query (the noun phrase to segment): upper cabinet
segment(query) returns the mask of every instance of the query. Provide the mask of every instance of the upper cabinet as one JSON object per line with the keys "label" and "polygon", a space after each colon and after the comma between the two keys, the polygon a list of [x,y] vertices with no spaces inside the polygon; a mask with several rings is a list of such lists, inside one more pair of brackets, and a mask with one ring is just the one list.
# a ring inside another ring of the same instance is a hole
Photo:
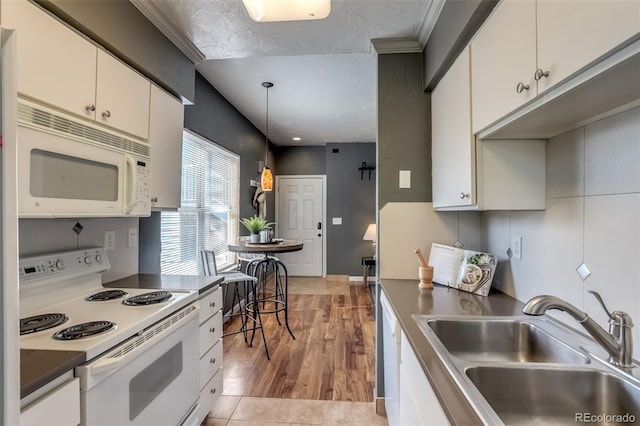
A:
{"label": "upper cabinet", "polygon": [[590,1],[542,0],[504,0],[497,7],[471,42],[473,132],[477,133],[536,97],[570,78],[578,72],[622,46],[640,31],[640,0]]}
{"label": "upper cabinet", "polygon": [[153,162],[151,172],[151,195],[152,209],[176,209],[180,207],[182,144],[184,107],[182,103],[155,85],[151,85],[151,94],[149,129],[149,143],[151,147]]}
{"label": "upper cabinet", "polygon": [[142,76],[36,6],[27,1],[2,1],[2,27],[17,30],[18,52],[18,92],[23,96],[29,97],[144,139],[148,139],[149,101],[150,83]]}

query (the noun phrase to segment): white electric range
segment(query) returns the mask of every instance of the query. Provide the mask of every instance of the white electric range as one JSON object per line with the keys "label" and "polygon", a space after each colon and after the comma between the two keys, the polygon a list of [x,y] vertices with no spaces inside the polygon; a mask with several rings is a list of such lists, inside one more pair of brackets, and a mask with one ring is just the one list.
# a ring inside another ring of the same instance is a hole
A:
{"label": "white electric range", "polygon": [[85,351],[87,362],[75,369],[74,375],[80,378],[82,425],[137,424],[172,425],[183,424],[195,408],[199,397],[198,362],[198,322],[197,291],[180,290],[108,289],[101,286],[101,273],[111,268],[103,248],[84,249],[24,257],[20,259],[20,348],[24,349]]}

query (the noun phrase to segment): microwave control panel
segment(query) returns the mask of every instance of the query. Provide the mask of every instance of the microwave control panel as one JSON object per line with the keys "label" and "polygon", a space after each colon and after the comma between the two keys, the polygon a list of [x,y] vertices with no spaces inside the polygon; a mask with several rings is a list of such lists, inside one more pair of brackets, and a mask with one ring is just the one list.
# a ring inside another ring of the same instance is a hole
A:
{"label": "microwave control panel", "polygon": [[132,210],[131,214],[142,213],[146,213],[150,212],[150,163],[147,161],[136,160],[136,186],[134,189],[134,197],[135,205]]}

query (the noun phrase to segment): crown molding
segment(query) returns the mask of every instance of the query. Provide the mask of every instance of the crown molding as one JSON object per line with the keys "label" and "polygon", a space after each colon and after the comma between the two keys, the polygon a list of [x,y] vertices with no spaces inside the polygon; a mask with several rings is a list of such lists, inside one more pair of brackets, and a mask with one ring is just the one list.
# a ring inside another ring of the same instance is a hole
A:
{"label": "crown molding", "polygon": [[153,2],[142,0],[129,0],[133,5],[150,21],[190,60],[196,65],[200,62],[206,59],[205,55],[186,37],[182,33],[171,21],[167,19]]}
{"label": "crown molding", "polygon": [[416,38],[410,37],[406,37],[404,38],[388,38],[372,39],[371,42],[377,54],[409,53],[417,53],[423,51],[423,47]]}
{"label": "crown molding", "polygon": [[421,45],[426,46],[427,41],[431,34],[434,28],[438,18],[445,4],[446,0],[431,0],[429,3],[428,8],[425,14],[425,18],[422,23],[418,31],[418,40]]}

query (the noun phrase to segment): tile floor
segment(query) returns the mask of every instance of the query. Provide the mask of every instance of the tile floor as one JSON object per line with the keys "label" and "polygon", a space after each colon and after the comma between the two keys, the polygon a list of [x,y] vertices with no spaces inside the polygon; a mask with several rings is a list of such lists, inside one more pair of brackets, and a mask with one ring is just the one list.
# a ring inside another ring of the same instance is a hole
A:
{"label": "tile floor", "polygon": [[370,426],[387,425],[386,417],[375,414],[373,403],[365,402],[331,401],[273,398],[228,396],[222,395],[218,400],[215,410],[210,413],[208,418],[203,422],[201,426],[264,426],[285,424],[290,425],[355,425]]}

